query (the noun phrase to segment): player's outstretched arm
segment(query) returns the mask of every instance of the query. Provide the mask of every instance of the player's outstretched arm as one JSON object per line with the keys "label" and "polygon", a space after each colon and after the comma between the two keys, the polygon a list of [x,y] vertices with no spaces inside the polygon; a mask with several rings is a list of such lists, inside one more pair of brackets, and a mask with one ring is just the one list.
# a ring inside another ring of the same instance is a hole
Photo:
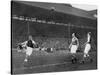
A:
{"label": "player's outstretched arm", "polygon": [[24,45],[28,42],[26,41],[24,42],[20,43],[23,45]]}

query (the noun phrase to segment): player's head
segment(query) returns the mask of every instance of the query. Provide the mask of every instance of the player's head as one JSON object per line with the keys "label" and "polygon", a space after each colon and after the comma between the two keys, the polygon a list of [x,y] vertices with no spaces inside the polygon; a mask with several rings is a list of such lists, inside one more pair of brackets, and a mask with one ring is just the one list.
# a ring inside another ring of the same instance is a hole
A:
{"label": "player's head", "polygon": [[30,34],[28,38],[30,40],[32,40],[32,36]]}

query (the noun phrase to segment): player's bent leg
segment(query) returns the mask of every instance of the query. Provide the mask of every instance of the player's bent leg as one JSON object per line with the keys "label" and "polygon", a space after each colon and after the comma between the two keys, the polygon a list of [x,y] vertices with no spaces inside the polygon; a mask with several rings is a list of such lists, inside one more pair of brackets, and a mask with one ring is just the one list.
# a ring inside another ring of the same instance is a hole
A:
{"label": "player's bent leg", "polygon": [[28,60],[28,57],[30,56],[26,55],[24,61],[25,62],[29,61]]}
{"label": "player's bent leg", "polygon": [[88,53],[90,49],[90,44],[86,44],[84,51],[83,59],[82,59],[80,63],[84,64],[85,63],[85,59],[90,55]]}
{"label": "player's bent leg", "polygon": [[23,61],[28,62],[28,58],[31,56],[33,49],[34,48],[27,47],[25,60]]}
{"label": "player's bent leg", "polygon": [[71,60],[72,64],[73,64],[77,63],[77,59],[75,54],[77,53],[72,53],[72,57]]}
{"label": "player's bent leg", "polygon": [[87,53],[84,51],[83,57],[81,61],[79,62],[82,64],[86,63],[85,62],[85,58],[87,57]]}
{"label": "player's bent leg", "polygon": [[88,54],[91,48],[91,46],[88,42],[85,47],[84,54],[87,56],[85,57],[89,57],[89,54]]}
{"label": "player's bent leg", "polygon": [[72,56],[72,60],[71,60],[73,64],[76,63],[77,63],[77,59],[75,55],[78,47],[76,46],[78,45],[72,45],[71,50]]}

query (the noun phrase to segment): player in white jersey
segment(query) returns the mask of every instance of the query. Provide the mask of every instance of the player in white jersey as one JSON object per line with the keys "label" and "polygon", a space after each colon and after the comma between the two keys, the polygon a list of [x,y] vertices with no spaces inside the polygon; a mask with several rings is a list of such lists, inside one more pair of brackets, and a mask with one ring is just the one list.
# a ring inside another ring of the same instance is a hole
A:
{"label": "player in white jersey", "polygon": [[73,33],[72,36],[72,40],[70,45],[69,46],[70,52],[72,53],[76,53],[77,50],[79,46],[79,42],[78,39],[75,35],[75,33]]}
{"label": "player in white jersey", "polygon": [[23,61],[27,62],[28,61],[28,57],[32,54],[33,48],[35,48],[37,45],[35,41],[33,40],[31,35],[30,35],[28,40],[22,43],[21,42],[22,46],[25,46],[27,48],[25,49],[24,50],[26,54],[25,60]]}
{"label": "player in white jersey", "polygon": [[87,35],[87,42],[85,43],[84,56],[84,57],[88,57],[90,55],[88,54],[91,49],[91,34],[90,36],[91,32],[88,32]]}
{"label": "player in white jersey", "polygon": [[72,63],[76,63],[77,61],[75,54],[79,46],[79,42],[77,36],[76,38],[75,33],[73,33],[72,36],[72,40],[70,45],[69,46],[70,52],[72,55]]}
{"label": "player in white jersey", "polygon": [[81,62],[82,63],[84,63],[86,57],[88,57],[90,58],[90,62],[93,62],[93,59],[89,57],[89,51],[91,50],[91,32],[88,32],[87,35],[87,40],[85,44],[84,43],[85,46],[83,58]]}

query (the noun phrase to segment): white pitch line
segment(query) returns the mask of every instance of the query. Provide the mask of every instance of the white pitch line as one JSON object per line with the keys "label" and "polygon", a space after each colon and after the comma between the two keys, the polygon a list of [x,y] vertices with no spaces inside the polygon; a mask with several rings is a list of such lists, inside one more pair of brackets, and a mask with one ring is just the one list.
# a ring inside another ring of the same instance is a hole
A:
{"label": "white pitch line", "polygon": [[45,67],[58,65],[69,63],[72,63],[70,62],[65,62],[63,63],[59,63],[53,64],[41,65],[30,67],[28,68],[26,67],[14,69],[15,70],[19,70],[30,69],[34,68]]}

